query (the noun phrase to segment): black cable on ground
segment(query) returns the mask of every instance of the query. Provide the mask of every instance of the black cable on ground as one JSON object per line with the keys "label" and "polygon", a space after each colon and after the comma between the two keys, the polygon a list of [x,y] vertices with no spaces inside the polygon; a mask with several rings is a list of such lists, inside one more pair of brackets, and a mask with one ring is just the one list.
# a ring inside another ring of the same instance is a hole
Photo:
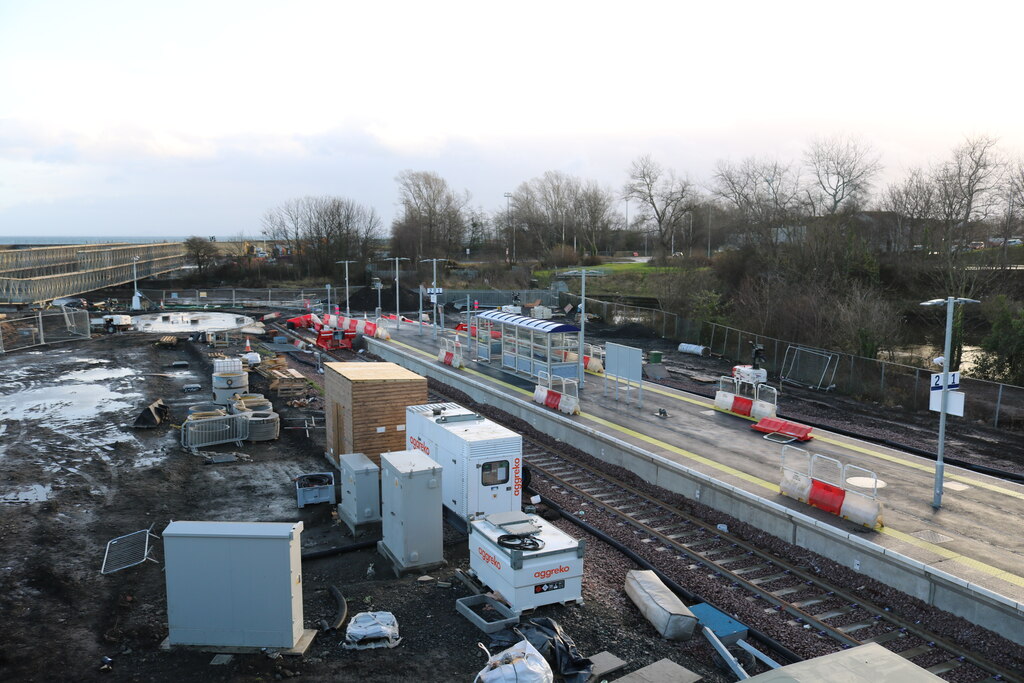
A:
{"label": "black cable on ground", "polygon": [[340,591],[336,586],[332,585],[328,587],[330,594],[335,598],[338,608],[333,621],[328,623],[329,630],[338,630],[348,616],[348,608],[346,600]]}
{"label": "black cable on ground", "polygon": [[360,550],[375,548],[378,540],[374,540],[358,542],[345,546],[330,548],[323,550],[306,553],[301,555],[301,561],[319,559],[345,553]]}
{"label": "black cable on ground", "polygon": [[[565,514],[559,506],[545,496],[541,496],[541,500],[544,504],[558,512],[565,519],[578,526],[589,534],[594,536],[603,542],[611,546],[635,563],[645,569],[653,571],[660,580],[672,591],[691,604],[697,602],[706,602],[703,598],[687,590],[667,576],[648,561],[616,540],[573,515]],[[780,655],[790,663],[804,661],[801,657],[766,634],[748,626],[748,631],[752,639],[758,641]]]}

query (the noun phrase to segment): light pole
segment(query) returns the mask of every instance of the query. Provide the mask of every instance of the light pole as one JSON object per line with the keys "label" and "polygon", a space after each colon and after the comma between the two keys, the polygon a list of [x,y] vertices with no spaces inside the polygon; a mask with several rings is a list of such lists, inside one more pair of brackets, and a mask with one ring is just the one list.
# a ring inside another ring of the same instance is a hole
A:
{"label": "light pole", "polygon": [[[437,294],[436,292],[430,296],[432,296],[433,310],[432,320],[433,332],[433,339],[437,340]],[[433,267],[431,287],[436,289],[437,285],[437,278],[436,271],[437,263],[446,261],[448,259],[424,259],[420,262],[431,262]]]}
{"label": "light pole", "polygon": [[504,196],[507,202],[507,210],[506,212],[508,225],[512,235],[513,248],[512,255],[512,263],[515,263],[516,251],[516,246],[515,233],[512,229],[512,223],[510,209],[510,200],[513,194],[509,192],[505,192]]}
{"label": "light pole", "polygon": [[326,315],[331,315],[331,286],[328,282],[325,287],[326,287],[327,297],[327,308]]}
{"label": "light pole", "polygon": [[707,258],[710,259],[711,257],[711,212],[710,207],[708,207],[707,226],[707,235],[708,239],[707,244]]}
{"label": "light pole", "polygon": [[693,215],[692,210],[689,213],[689,228],[688,251],[688,256],[692,259],[693,233]]}
{"label": "light pole", "polygon": [[352,260],[339,260],[334,263],[343,263],[345,266],[345,287],[346,309],[346,317],[350,317],[349,298],[349,273],[348,264],[357,262]]}
{"label": "light pole", "polygon": [[981,302],[973,299],[958,297],[948,297],[944,299],[935,299],[920,303],[924,306],[938,306],[945,305],[947,308],[944,353],[942,360],[942,390],[940,406],[940,415],[933,501],[932,506],[936,509],[940,509],[943,490],[944,462],[944,444],[949,386],[949,359],[951,351],[951,342],[954,304],[979,303]]}
{"label": "light pole", "polygon": [[132,302],[132,310],[141,310],[141,297],[137,283],[137,264],[140,256],[136,255],[131,258],[133,258],[133,272],[134,292]]}
{"label": "light pole", "polygon": [[395,279],[396,301],[396,329],[400,330],[401,317],[400,314],[400,299],[399,276],[399,261],[408,261],[409,259],[405,257],[392,257],[395,262]]}
{"label": "light pole", "polygon": [[[579,369],[579,388],[582,389],[585,382],[584,375],[585,377],[584,350],[586,314],[585,310],[586,292],[586,276],[588,272],[586,268],[582,268],[581,294],[580,317],[580,330],[578,355]],[[588,271],[595,274],[601,271]]]}

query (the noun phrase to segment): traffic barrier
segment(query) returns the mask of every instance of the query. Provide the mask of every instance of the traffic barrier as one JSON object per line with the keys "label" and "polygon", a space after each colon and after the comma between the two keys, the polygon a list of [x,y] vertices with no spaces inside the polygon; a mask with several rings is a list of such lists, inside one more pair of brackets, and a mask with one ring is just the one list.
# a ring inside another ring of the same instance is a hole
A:
{"label": "traffic barrier", "polygon": [[464,367],[464,363],[462,345],[459,341],[448,339],[441,339],[441,348],[438,354],[438,361],[444,364],[460,369]]}
{"label": "traffic barrier", "polygon": [[715,406],[718,410],[746,417],[752,417],[759,420],[776,417],[777,395],[777,389],[766,384],[757,384],[729,376],[721,376],[719,380],[719,388],[715,396]]}
{"label": "traffic barrier", "polygon": [[344,316],[327,316],[335,323],[332,327],[346,332],[355,333],[374,338],[384,340],[391,340],[390,335],[384,327],[368,320],[353,318],[348,318]]}
{"label": "traffic barrier", "polygon": [[546,372],[541,371],[539,379],[543,383],[536,385],[534,393],[534,401],[539,404],[569,415],[577,415],[581,413],[578,392],[578,385],[575,379],[556,377],[549,377]]}
{"label": "traffic barrier", "polygon": [[[782,479],[779,487],[782,494],[840,517],[870,528],[884,526],[882,518],[882,506],[877,497],[877,476],[874,472],[852,464],[843,465],[836,459],[818,454],[811,454],[804,450],[793,446],[784,446],[782,453]],[[846,483],[855,476],[873,483],[870,494],[850,488]]]}
{"label": "traffic barrier", "polygon": [[764,417],[750,427],[757,431],[762,432],[769,436],[776,435],[782,435],[790,440],[807,441],[813,439],[812,433],[813,428],[809,426],[785,420],[775,417]]}

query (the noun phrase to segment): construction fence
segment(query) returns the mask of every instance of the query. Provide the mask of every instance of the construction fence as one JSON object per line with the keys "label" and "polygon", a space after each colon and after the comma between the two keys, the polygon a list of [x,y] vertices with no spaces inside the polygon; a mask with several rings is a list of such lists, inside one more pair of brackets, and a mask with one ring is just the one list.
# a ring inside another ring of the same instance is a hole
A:
{"label": "construction fence", "polygon": [[[232,288],[168,289],[141,289],[141,293],[157,305],[161,304],[166,308],[228,307],[235,308],[280,308],[297,310],[326,311],[329,300],[331,307],[337,305],[344,308],[345,294],[345,286],[336,287],[288,289],[282,288]],[[349,296],[353,297],[362,290],[363,286],[348,288]]]}
{"label": "construction fence", "polygon": [[[763,345],[765,358],[762,364],[773,378],[779,378],[779,386],[792,385],[808,387],[876,402],[896,409],[914,413],[928,411],[932,390],[932,370],[888,361],[861,357],[846,353],[809,347],[714,323],[691,320],[662,310],[638,307],[586,297],[586,313],[599,316],[604,323],[612,325],[639,324],[672,341],[707,346],[712,353],[737,363],[751,363],[753,344]],[[1024,429],[1024,387],[962,376],[960,389],[965,395],[964,418],[1007,429]],[[580,296],[562,292],[559,303],[578,306]]]}
{"label": "construction fence", "polygon": [[8,314],[0,318],[0,354],[60,342],[89,339],[91,332],[88,311],[66,308],[59,308],[31,312]]}

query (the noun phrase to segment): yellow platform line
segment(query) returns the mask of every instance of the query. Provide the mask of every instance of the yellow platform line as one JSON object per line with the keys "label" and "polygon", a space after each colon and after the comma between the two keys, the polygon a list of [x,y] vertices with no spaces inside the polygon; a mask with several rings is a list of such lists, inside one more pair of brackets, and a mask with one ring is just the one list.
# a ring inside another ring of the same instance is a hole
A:
{"label": "yellow platform line", "polygon": [[[736,477],[777,494],[781,491],[777,484],[662,441],[623,426],[588,413],[582,413],[581,418],[601,425],[662,449]],[[1024,577],[1009,572],[915,537],[887,526],[877,530],[891,537],[929,551],[951,561],[1019,586],[1024,586]],[[464,368],[463,371],[515,391],[532,396],[532,392],[489,376],[478,371]],[[402,342],[390,341],[428,358],[435,358],[432,354]],[[847,447],[870,454],[876,454],[869,450],[836,441],[834,445]],[[694,403],[701,403],[695,400],[655,390],[664,394]],[[904,462],[900,459],[878,453],[878,456],[898,462]],[[966,480],[973,484],[978,484],[972,480]]]}

